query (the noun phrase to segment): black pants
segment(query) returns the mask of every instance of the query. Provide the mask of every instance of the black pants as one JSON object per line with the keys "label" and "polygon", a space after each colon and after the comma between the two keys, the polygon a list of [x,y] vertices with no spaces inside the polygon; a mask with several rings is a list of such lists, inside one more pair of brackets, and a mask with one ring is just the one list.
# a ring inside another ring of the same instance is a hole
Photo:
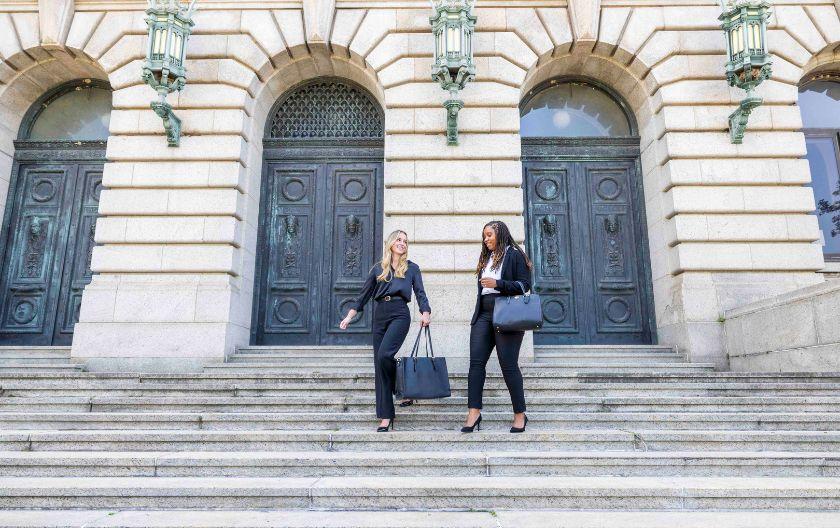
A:
{"label": "black pants", "polygon": [[396,373],[396,363],[394,356],[399,350],[408,332],[411,322],[410,312],[406,303],[398,298],[387,302],[376,303],[373,318],[373,340],[375,367],[376,414],[378,419],[393,419],[395,414],[393,395],[395,391]]}
{"label": "black pants", "polygon": [[468,408],[482,409],[482,397],[486,374],[486,366],[494,346],[511,399],[514,413],[521,413],[526,411],[524,392],[523,379],[518,363],[520,349],[525,332],[496,332],[492,326],[493,309],[497,295],[483,295],[481,301],[481,307],[478,319],[471,329],[470,338],[470,363],[468,379]]}

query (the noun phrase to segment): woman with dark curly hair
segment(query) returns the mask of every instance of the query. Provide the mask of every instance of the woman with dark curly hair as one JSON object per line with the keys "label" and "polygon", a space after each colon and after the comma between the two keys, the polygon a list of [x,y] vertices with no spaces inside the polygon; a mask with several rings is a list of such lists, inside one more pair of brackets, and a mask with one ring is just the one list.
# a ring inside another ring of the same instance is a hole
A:
{"label": "woman with dark curly hair", "polygon": [[510,394],[514,415],[511,433],[524,433],[527,422],[523,380],[518,363],[519,354],[524,335],[522,331],[503,332],[493,330],[493,313],[496,300],[500,297],[522,295],[531,288],[531,262],[523,249],[515,242],[507,226],[502,221],[491,221],[482,229],[482,246],[476,269],[478,278],[476,303],[471,322],[470,345],[470,363],[468,379],[468,402],[469,412],[461,431],[467,433],[480,428],[483,389],[486,376],[486,365],[494,347],[496,351],[506,385]]}

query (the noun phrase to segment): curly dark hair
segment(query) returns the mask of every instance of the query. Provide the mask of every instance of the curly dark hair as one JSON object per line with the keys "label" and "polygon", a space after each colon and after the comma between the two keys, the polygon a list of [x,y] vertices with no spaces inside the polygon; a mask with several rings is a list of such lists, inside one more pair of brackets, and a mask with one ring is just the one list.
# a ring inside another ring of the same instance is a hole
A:
{"label": "curly dark hair", "polygon": [[[503,221],[494,220],[487,223],[482,229],[482,236],[481,251],[476,270],[476,275],[480,276],[491,256],[493,261],[490,269],[496,271],[501,265],[505,253],[505,249],[509,246],[520,252],[524,257],[528,267],[532,269],[532,263],[527,254],[516,242],[512,236],[509,229]],[[492,253],[484,243],[483,236],[484,231],[488,226],[495,232],[497,244],[495,249]]]}

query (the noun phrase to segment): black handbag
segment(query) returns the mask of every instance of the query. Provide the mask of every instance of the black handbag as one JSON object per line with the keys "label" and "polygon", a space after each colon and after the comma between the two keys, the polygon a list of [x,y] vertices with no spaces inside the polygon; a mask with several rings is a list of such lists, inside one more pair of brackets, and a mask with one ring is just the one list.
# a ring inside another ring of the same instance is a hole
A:
{"label": "black handbag", "polygon": [[[437,399],[451,396],[451,392],[446,361],[444,357],[434,357],[429,327],[422,327],[419,332],[410,355],[397,359],[395,396],[399,399]],[[426,335],[426,357],[418,357],[420,339],[425,329]]]}
{"label": "black handbag", "polygon": [[543,320],[540,296],[526,291],[523,284],[517,280],[516,284],[522,289],[523,294],[514,296],[497,296],[494,307],[493,320],[494,327],[498,332],[538,330],[542,325]]}

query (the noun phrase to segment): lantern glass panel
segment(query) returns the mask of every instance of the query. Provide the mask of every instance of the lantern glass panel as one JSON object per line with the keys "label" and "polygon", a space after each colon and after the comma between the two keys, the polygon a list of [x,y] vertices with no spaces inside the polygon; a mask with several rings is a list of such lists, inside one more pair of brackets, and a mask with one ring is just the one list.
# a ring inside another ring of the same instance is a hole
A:
{"label": "lantern glass panel", "polygon": [[166,27],[156,26],[154,32],[153,60],[161,60],[165,51],[166,33]]}
{"label": "lantern glass panel", "polygon": [[750,24],[751,32],[750,47],[754,50],[759,51],[759,52],[763,50],[763,45],[762,41],[761,34],[760,24],[756,23]]}
{"label": "lantern glass panel", "polygon": [[183,39],[182,35],[177,32],[173,32],[172,37],[170,41],[170,49],[169,53],[172,60],[180,64],[181,60],[182,45]]}
{"label": "lantern glass panel", "polygon": [[457,27],[453,26],[447,26],[447,50],[448,54],[452,55],[459,54],[461,50],[460,36],[460,32]]}

